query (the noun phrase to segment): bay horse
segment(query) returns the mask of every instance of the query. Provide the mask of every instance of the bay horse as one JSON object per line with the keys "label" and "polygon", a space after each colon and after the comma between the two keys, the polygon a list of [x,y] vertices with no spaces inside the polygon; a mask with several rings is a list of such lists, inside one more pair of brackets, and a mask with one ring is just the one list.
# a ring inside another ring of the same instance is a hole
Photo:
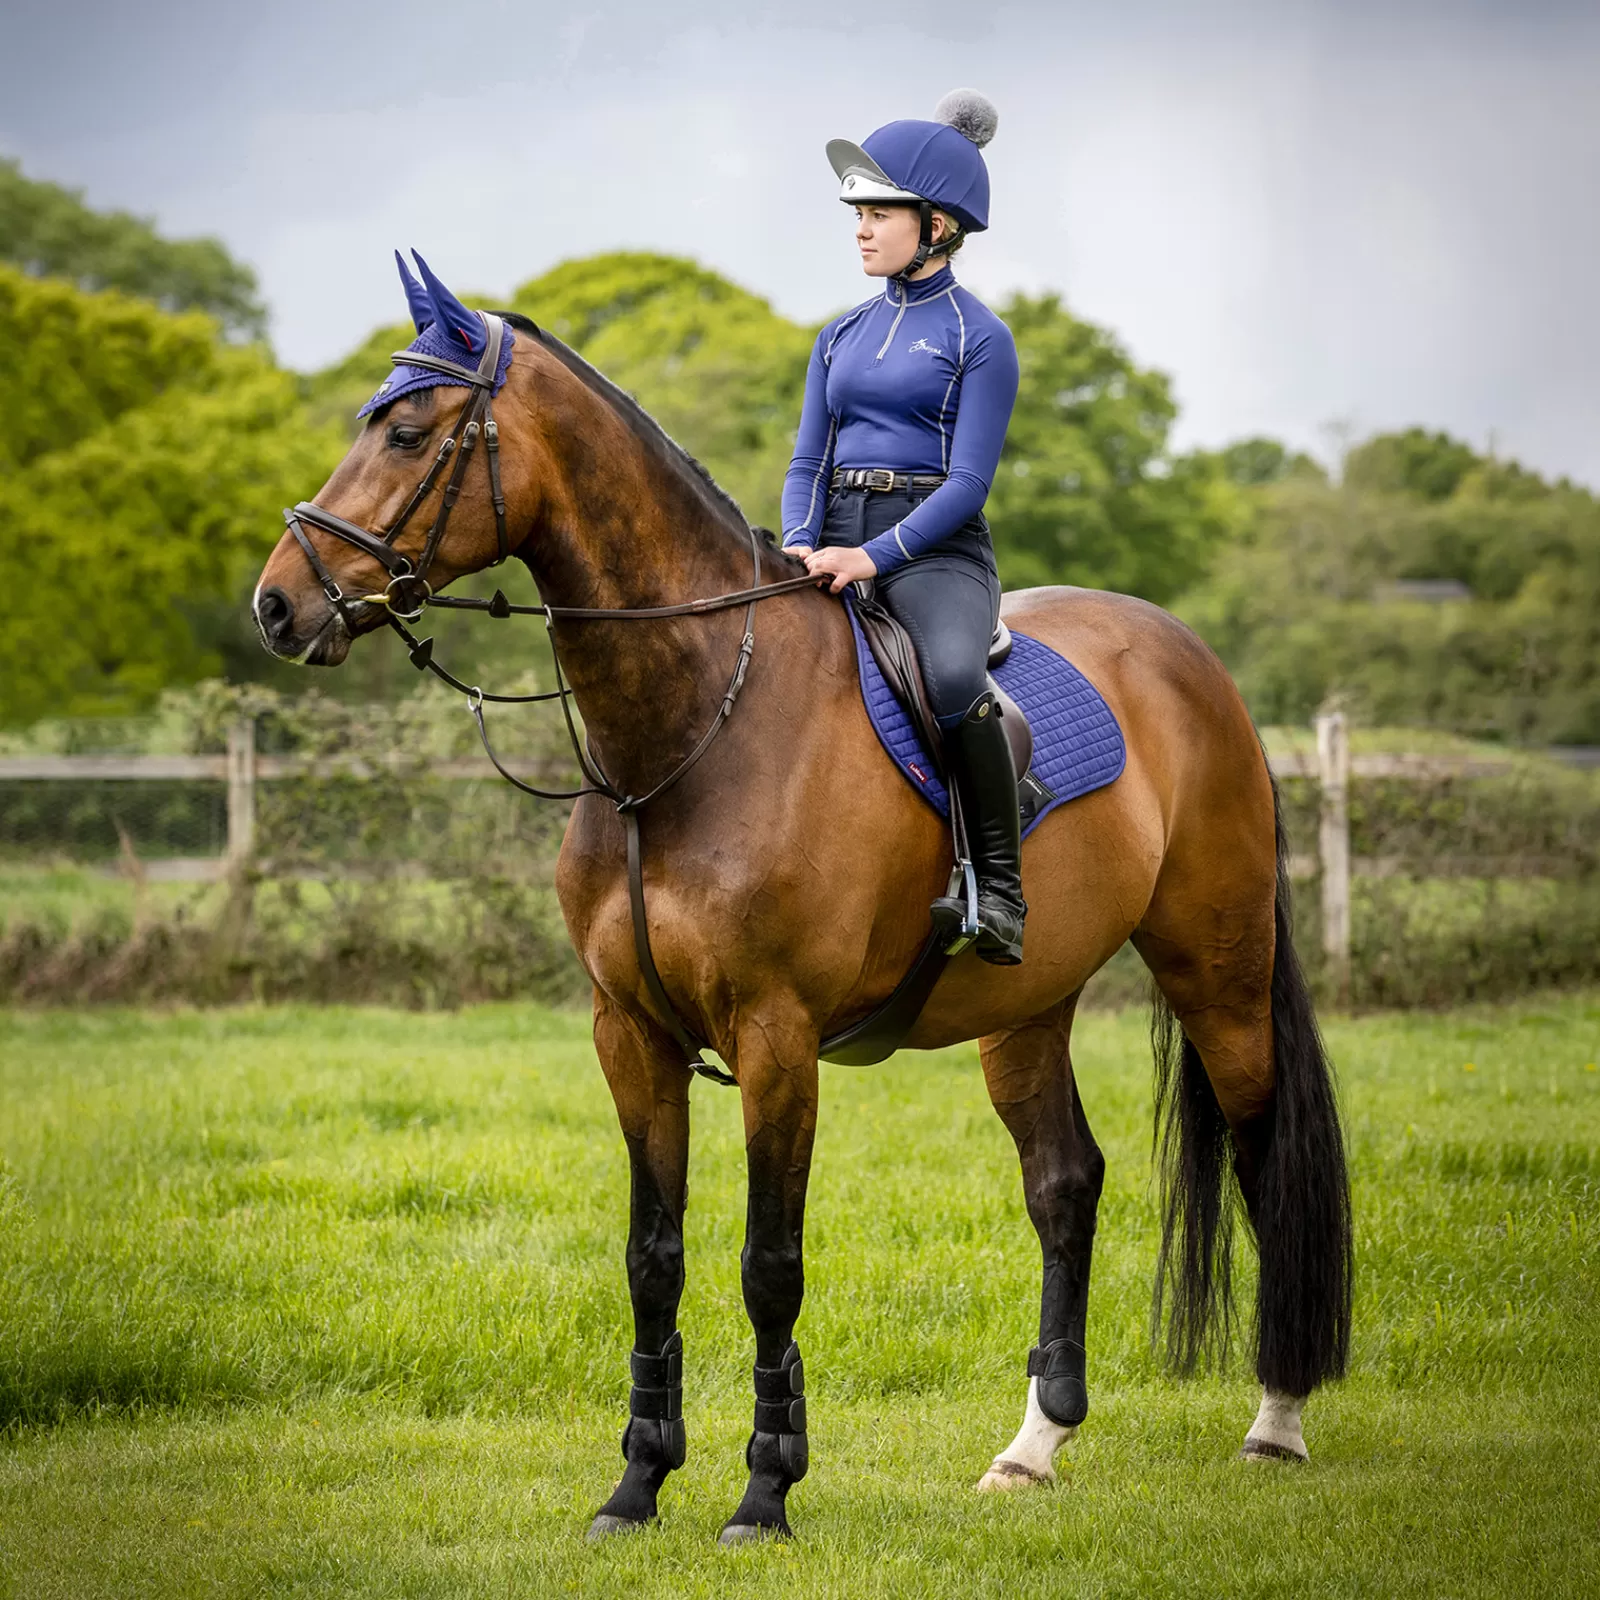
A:
{"label": "bay horse", "polygon": [[[264,642],[277,656],[330,667],[391,617],[373,583],[429,569],[407,602],[511,554],[536,582],[594,762],[623,796],[643,795],[676,771],[682,777],[645,808],[640,861],[658,983],[650,982],[632,924],[624,817],[595,792],[573,805],[555,880],[573,945],[593,984],[593,1036],[631,1162],[626,1261],[634,1324],[625,1473],[589,1530],[596,1537],[654,1521],[664,1479],[685,1460],[680,1306],[691,1076],[682,1037],[697,1033],[725,1062],[741,1098],[749,1174],[742,1293],[754,1334],[755,1413],[745,1494],[721,1534],[725,1543],[788,1533],[786,1495],[808,1468],[803,1369],[794,1330],[802,1305],[805,1202],[819,1100],[818,1042],[882,1002],[916,955],[953,864],[949,829],[893,769],[864,711],[851,628],[840,601],[794,583],[799,565],[753,534],[739,508],[637,403],[533,322],[505,312],[482,318],[515,343],[489,428],[492,472],[417,482],[420,467],[487,407],[485,386],[420,388],[381,407],[267,560],[252,607]],[[1344,1151],[1330,1068],[1291,940],[1286,845],[1275,786],[1248,711],[1224,667],[1195,634],[1157,606],[1118,594],[1051,586],[1006,595],[1004,620],[1070,659],[1105,698],[1124,730],[1128,757],[1120,778],[1048,814],[1022,852],[1028,920],[1024,962],[1008,969],[952,958],[906,1043],[927,1050],[976,1039],[990,1099],[1018,1148],[1026,1203],[1043,1255],[1038,1344],[1028,1355],[1024,1422],[977,1487],[1010,1490],[1053,1480],[1053,1457],[1087,1415],[1085,1344],[1091,1255],[1105,1164],[1075,1085],[1069,1037],[1086,981],[1129,939],[1153,974],[1163,1235],[1155,1298],[1170,1361],[1188,1371],[1227,1333],[1231,1220],[1240,1197],[1260,1255],[1254,1342],[1263,1398],[1241,1453],[1250,1459],[1305,1459],[1301,1408],[1314,1387],[1344,1371],[1350,1322],[1351,1227]],[[761,605],[758,625],[737,608],[651,618],[562,616],[562,607],[635,613],[749,586],[753,546],[756,582],[787,589]],[[435,490],[451,503],[429,534],[398,527]],[[724,694],[736,656],[747,666],[736,714]]]}

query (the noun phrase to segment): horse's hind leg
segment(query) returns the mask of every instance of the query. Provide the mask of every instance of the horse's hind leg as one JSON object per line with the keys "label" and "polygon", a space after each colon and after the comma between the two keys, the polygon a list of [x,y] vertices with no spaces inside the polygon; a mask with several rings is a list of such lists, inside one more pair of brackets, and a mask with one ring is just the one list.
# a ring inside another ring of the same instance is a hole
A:
{"label": "horse's hind leg", "polygon": [[684,1282],[682,1223],[686,1197],[689,1073],[668,1041],[597,991],[594,1032],[597,1051],[613,1096],[629,1156],[631,1175],[627,1265],[634,1320],[629,1420],[622,1439],[626,1470],[614,1493],[593,1520],[590,1539],[640,1527],[656,1518],[658,1494],[669,1472],[684,1463],[687,1442],[682,1414],[682,1341],[675,1325]]}
{"label": "horse's hind leg", "polygon": [[[1161,1274],[1171,1290],[1168,1353],[1181,1371],[1194,1365],[1227,1315],[1231,1165],[1258,1245],[1257,1365],[1264,1401],[1242,1452],[1251,1459],[1306,1457],[1300,1411],[1312,1388],[1343,1371],[1349,1331],[1350,1231],[1348,1183],[1331,1073],[1293,947],[1287,879],[1252,840],[1259,857],[1250,871],[1247,852],[1197,853],[1188,870],[1167,870],[1134,941],[1181,1029],[1157,1028],[1166,1200]],[[1279,863],[1287,851],[1280,820],[1275,827]],[[1215,868],[1219,853],[1232,870]]]}
{"label": "horse's hind leg", "polygon": [[1027,1208],[1042,1245],[1043,1267],[1039,1343],[1029,1356],[1026,1413],[1021,1429],[978,1484],[981,1490],[1006,1489],[1054,1480],[1054,1453],[1074,1434],[1087,1412],[1085,1340],[1090,1263],[1105,1163],[1085,1117],[1072,1072],[1069,1046],[1076,994],[1022,1025],[985,1037],[979,1044],[990,1099],[1018,1147]]}

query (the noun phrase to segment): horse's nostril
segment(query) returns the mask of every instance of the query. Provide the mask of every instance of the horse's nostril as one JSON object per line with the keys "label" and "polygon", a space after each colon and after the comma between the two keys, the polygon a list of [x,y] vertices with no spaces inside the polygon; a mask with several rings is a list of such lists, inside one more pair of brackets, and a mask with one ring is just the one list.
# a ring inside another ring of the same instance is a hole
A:
{"label": "horse's nostril", "polygon": [[264,633],[273,642],[281,641],[291,628],[293,620],[293,606],[288,596],[280,589],[275,587],[263,591],[257,599],[256,608],[257,616]]}

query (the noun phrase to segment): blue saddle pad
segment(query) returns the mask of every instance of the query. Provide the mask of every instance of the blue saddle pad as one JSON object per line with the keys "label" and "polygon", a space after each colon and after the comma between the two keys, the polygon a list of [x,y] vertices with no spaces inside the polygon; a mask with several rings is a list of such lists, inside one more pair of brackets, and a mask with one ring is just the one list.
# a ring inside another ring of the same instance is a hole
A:
{"label": "blue saddle pad", "polygon": [[[1123,771],[1127,754],[1121,727],[1100,693],[1069,661],[1039,641],[1012,628],[1013,650],[992,676],[1023,711],[1033,731],[1034,747],[1030,773],[1044,792],[1032,794],[1032,817],[1024,816],[1024,837],[1056,806],[1114,781]],[[866,640],[848,596],[846,605],[855,639],[863,698],[870,719],[887,753],[912,786],[941,816],[949,816],[949,797],[908,715],[888,685]]]}

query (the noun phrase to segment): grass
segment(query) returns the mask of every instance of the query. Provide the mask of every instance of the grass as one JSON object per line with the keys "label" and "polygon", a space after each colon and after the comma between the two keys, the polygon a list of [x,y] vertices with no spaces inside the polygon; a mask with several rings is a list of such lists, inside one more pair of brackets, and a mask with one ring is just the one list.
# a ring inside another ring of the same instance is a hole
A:
{"label": "grass", "polygon": [[529,1006],[484,1007],[453,1015],[281,1008],[214,1012],[0,1012],[0,1591],[23,1595],[342,1594],[949,1595],[1589,1594],[1600,1566],[1600,1472],[1591,1443],[1600,1305],[1600,996],[1570,996],[1513,1007],[1332,1022],[1351,1135],[1359,1250],[1354,1372],[1308,1408],[1309,1469],[1247,1469],[1232,1459],[1255,1407],[1246,1366],[1181,1385],[1156,1371],[1145,1333],[1156,1224],[1148,1183],[1148,1057],[1138,1012],[1087,1015],[1075,1037],[1084,1100],[1110,1162],[1090,1310],[1091,1412],[1059,1489],[980,1499],[970,1487],[1016,1426],[1036,1312],[1038,1258],[1008,1139],[987,1105],[972,1049],[901,1058],[883,1070],[828,1069],[808,1225],[809,1297],[800,1327],[811,1389],[813,1473],[790,1497],[797,1544],[726,1553],[713,1540],[741,1489],[750,1343],[737,1285],[744,1193],[736,1096],[697,1084],[684,1327],[691,1459],[666,1489],[659,1529],[595,1550],[581,1533],[615,1477],[626,1392],[625,1159],[582,1018]]}

